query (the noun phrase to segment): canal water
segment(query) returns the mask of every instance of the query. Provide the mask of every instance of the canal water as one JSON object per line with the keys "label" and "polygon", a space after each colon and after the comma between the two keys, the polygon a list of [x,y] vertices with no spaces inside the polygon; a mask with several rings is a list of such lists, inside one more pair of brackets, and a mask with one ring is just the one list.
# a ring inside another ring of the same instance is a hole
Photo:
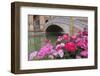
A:
{"label": "canal water", "polygon": [[60,33],[56,32],[46,32],[48,33],[40,32],[28,32],[28,47],[29,53],[32,51],[37,51],[45,44],[45,40],[48,39],[50,40],[52,45],[55,46],[55,42],[56,42],[58,36],[61,35],[61,31]]}

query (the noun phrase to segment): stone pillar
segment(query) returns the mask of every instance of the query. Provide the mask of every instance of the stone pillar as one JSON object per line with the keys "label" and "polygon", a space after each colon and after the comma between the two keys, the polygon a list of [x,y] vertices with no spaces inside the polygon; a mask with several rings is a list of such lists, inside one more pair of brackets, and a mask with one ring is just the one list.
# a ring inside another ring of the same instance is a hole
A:
{"label": "stone pillar", "polygon": [[34,31],[34,16],[32,15],[28,15],[28,31]]}
{"label": "stone pillar", "polygon": [[46,31],[44,30],[45,26],[44,27],[45,21],[45,16],[40,16],[40,28],[41,32],[42,32]]}
{"label": "stone pillar", "polygon": [[73,35],[74,31],[74,18],[72,17],[70,17],[70,28],[69,32],[70,30],[70,35]]}

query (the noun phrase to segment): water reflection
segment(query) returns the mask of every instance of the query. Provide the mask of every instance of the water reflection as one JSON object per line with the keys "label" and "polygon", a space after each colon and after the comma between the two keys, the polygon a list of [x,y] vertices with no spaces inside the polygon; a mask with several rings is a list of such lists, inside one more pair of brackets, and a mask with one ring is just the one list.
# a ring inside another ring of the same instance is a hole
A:
{"label": "water reflection", "polygon": [[45,41],[43,40],[48,39],[51,41],[52,45],[55,45],[55,42],[58,36],[64,34],[60,32],[45,32],[47,33],[43,32],[29,32],[28,37],[28,47],[29,53],[34,50],[37,51],[45,44]]}

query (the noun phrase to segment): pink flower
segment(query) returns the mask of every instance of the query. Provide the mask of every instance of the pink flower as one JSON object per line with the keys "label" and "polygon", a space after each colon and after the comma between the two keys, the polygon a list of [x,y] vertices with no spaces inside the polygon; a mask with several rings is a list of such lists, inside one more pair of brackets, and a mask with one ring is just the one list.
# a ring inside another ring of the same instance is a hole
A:
{"label": "pink flower", "polygon": [[62,49],[58,49],[60,50],[55,50],[52,52],[52,56],[53,54],[56,58],[56,56],[60,56],[62,58],[64,55],[64,53]]}
{"label": "pink flower", "polygon": [[84,57],[88,57],[88,51],[85,50],[81,52],[80,55]]}
{"label": "pink flower", "polygon": [[59,50],[63,48],[62,47],[59,43],[57,46],[56,44],[56,50],[59,51]]}
{"label": "pink flower", "polygon": [[78,37],[75,42],[78,42],[82,40],[80,39],[82,38]]}
{"label": "pink flower", "polygon": [[45,57],[46,53],[43,49],[42,51],[39,51],[37,57],[39,59],[41,59]]}
{"label": "pink flower", "polygon": [[60,44],[62,48],[63,47],[66,45],[63,43]]}
{"label": "pink flower", "polygon": [[83,35],[83,36],[87,36],[88,34],[88,32],[86,28],[84,28]]}
{"label": "pink flower", "polygon": [[88,32],[87,31],[83,31],[83,36],[87,36],[88,34]]}
{"label": "pink flower", "polygon": [[61,41],[62,40],[62,36],[58,36],[58,37],[57,41]]}
{"label": "pink flower", "polygon": [[37,56],[37,51],[34,51],[30,53],[29,56],[29,61],[30,61]]}
{"label": "pink flower", "polygon": [[62,49],[61,49],[57,52],[58,54],[61,58],[64,56],[64,53]]}
{"label": "pink flower", "polygon": [[70,37],[73,39],[76,39],[76,35],[74,35]]}
{"label": "pink flower", "polygon": [[52,54],[52,55],[57,56],[58,54],[56,50],[54,50]]}
{"label": "pink flower", "polygon": [[83,36],[83,32],[81,31],[79,31],[77,35],[79,37]]}
{"label": "pink flower", "polygon": [[40,59],[44,58],[46,55],[50,54],[53,47],[50,43],[48,43],[40,49],[38,53],[37,57]]}
{"label": "pink flower", "polygon": [[82,58],[78,55],[76,55],[76,58],[78,59]]}
{"label": "pink flower", "polygon": [[83,43],[82,39],[81,41],[79,41],[77,42],[77,46],[82,47]]}
{"label": "pink flower", "polygon": [[69,52],[75,52],[76,51],[76,47],[75,43],[71,42],[65,44],[65,49]]}
{"label": "pink flower", "polygon": [[64,40],[68,40],[69,39],[69,35],[68,34],[64,34],[66,35],[63,35]]}
{"label": "pink flower", "polygon": [[88,47],[86,40],[85,42],[84,39],[83,39],[77,42],[77,46],[83,48],[84,49]]}

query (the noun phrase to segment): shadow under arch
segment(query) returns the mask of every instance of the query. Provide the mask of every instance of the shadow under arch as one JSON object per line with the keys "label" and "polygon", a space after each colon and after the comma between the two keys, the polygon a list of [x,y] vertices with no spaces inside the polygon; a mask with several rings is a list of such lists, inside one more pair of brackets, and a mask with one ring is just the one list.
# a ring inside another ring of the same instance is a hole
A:
{"label": "shadow under arch", "polygon": [[61,35],[62,35],[62,34],[64,31],[62,28],[57,25],[51,25],[47,27],[46,32],[46,33],[54,35],[58,35],[56,36]]}
{"label": "shadow under arch", "polygon": [[46,38],[50,40],[51,40],[52,43],[54,44],[54,43],[57,39],[57,37],[63,35],[63,31],[64,32],[62,28],[57,25],[50,25],[50,27],[49,25],[45,31],[46,31]]}

